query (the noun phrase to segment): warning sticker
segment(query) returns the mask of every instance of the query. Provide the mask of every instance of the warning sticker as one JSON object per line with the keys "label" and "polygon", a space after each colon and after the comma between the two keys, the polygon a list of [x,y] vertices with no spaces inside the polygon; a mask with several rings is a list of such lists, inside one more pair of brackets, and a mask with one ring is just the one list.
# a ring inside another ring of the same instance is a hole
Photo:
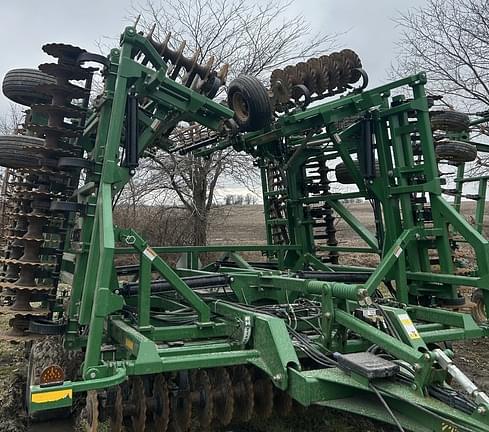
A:
{"label": "warning sticker", "polygon": [[153,261],[157,256],[156,252],[153,251],[150,247],[146,247],[143,252],[144,255],[151,261]]}
{"label": "warning sticker", "polygon": [[128,350],[132,351],[134,348],[134,342],[130,339],[126,337],[125,340],[125,345]]}
{"label": "warning sticker", "polygon": [[442,428],[440,429],[444,432],[458,432],[459,430],[457,426],[447,423],[442,423]]}
{"label": "warning sticker", "polygon": [[407,333],[410,339],[415,340],[415,339],[419,339],[421,338],[412,321],[408,315],[406,314],[399,314],[398,317]]}
{"label": "warning sticker", "polygon": [[403,251],[402,247],[399,246],[395,251],[394,254],[396,258],[400,258],[399,257]]}

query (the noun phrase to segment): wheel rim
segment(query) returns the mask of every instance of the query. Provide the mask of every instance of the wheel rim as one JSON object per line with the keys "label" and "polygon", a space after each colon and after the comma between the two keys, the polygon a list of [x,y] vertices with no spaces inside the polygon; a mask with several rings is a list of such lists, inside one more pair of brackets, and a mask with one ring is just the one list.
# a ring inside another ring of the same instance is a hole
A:
{"label": "wheel rim", "polygon": [[236,116],[241,122],[245,122],[249,117],[249,107],[247,102],[243,96],[240,92],[235,92],[232,96],[232,108],[234,111]]}

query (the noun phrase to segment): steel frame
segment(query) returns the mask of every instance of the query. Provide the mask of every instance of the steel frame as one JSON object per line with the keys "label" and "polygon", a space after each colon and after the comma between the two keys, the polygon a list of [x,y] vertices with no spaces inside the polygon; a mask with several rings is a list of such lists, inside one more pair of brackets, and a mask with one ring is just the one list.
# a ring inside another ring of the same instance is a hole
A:
{"label": "steel frame", "polygon": [[[489,334],[488,327],[477,325],[469,315],[434,307],[424,300],[440,302],[457,299],[457,287],[462,284],[482,288],[489,307],[489,242],[442,198],[424,88],[427,79],[423,72],[369,91],[353,92],[337,100],[281,116],[269,130],[229,136],[196,153],[204,156],[229,145],[256,158],[263,170],[269,160],[279,161],[285,168],[287,179],[287,221],[290,244],[275,245],[269,230],[267,246],[152,247],[135,231],[113,225],[112,200],[130,178],[130,169],[119,162],[127,95],[133,93],[148,100],[140,115],[139,151],[141,155],[180,120],[194,121],[218,131],[234,112],[172,81],[166,75],[166,65],[146,39],[129,26],[121,37],[121,47],[110,52],[103,99],[89,121],[80,141],[95,166],[74,198],[88,209],[80,217],[82,229],[79,243],[72,242],[64,253],[63,277],[72,284],[65,339],[66,349],[84,350],[83,380],[50,387],[31,386],[30,411],[37,411],[71,405],[73,392],[108,388],[126,380],[128,376],[200,368],[252,364],[266,373],[276,386],[304,405],[317,403],[390,421],[378,405],[370,382],[361,376],[332,368],[309,370],[303,367],[302,354],[296,349],[284,321],[252,309],[253,304],[286,304],[304,296],[320,301],[322,310],[320,321],[321,337],[316,341],[324,352],[360,352],[375,344],[398,359],[415,367],[416,373],[412,386],[381,380],[376,386],[408,430],[462,430],[489,431],[488,407],[482,401],[471,416],[426,395],[427,385],[445,380],[446,372],[436,367],[436,357],[430,345],[451,340],[478,338]],[[335,247],[339,252],[373,252],[382,258],[365,283],[357,284],[301,279],[297,272],[306,267],[320,271],[365,272],[366,268],[322,263],[317,254],[306,206],[327,202],[366,242],[365,248]],[[340,157],[354,176],[359,191],[348,194],[304,194],[302,188],[304,162],[321,154],[330,160]],[[335,123],[351,115],[368,117],[376,142],[380,173],[366,181],[351,156],[365,157],[352,136],[360,124],[338,131]],[[384,280],[394,281],[396,297],[385,309],[400,333],[401,342],[351,314],[367,303]],[[194,323],[185,325],[164,325],[152,311],[171,310],[176,307],[167,297],[150,292],[153,272],[169,282],[178,300],[192,307],[198,317]],[[474,247],[478,265],[478,277],[454,276],[449,239],[449,224]],[[382,209],[383,242],[360,223],[340,200],[356,196],[379,202]],[[207,300],[188,286],[184,277],[227,274],[235,301]],[[139,259],[139,279],[137,295],[124,295],[115,268],[115,256],[134,253]],[[233,266],[198,268],[198,254],[217,251],[232,259]],[[239,253],[247,251],[262,251],[276,267],[269,269],[248,263]],[[189,268],[171,268],[160,255],[184,252],[189,258]],[[423,221],[424,207],[413,205],[412,196],[428,196],[433,220]],[[409,135],[418,131],[423,156],[414,156]],[[441,268],[435,273],[429,261],[429,250],[437,250]],[[411,100],[390,94],[402,88],[412,91]],[[132,322],[122,312],[128,304],[137,311]],[[185,346],[173,347],[170,342],[185,340]],[[417,328],[414,334],[407,331],[413,320]],[[349,339],[347,330],[359,336]],[[267,228],[275,222],[266,219]],[[141,53],[143,61],[134,60]]]}

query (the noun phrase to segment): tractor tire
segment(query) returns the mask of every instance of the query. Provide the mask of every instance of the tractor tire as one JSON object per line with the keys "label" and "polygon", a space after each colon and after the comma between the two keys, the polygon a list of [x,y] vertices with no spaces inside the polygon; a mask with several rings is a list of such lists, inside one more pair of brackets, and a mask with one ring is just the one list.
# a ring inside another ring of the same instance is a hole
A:
{"label": "tractor tire", "polygon": [[43,151],[45,147],[45,143],[44,140],[36,137],[20,135],[0,135],[0,166],[14,169],[25,168],[36,168],[44,165],[52,167],[56,166],[56,160],[46,159],[43,155]]}
{"label": "tractor tire", "polygon": [[[335,167],[335,172],[337,181],[342,184],[354,184],[355,181],[351,173],[343,161]],[[380,170],[380,166],[378,161],[376,159],[375,164],[375,169],[377,175]],[[357,169],[360,169],[360,165],[358,160],[354,160],[354,164]]]}
{"label": "tractor tire", "polygon": [[466,142],[458,141],[448,141],[446,142],[435,143],[435,153],[438,160],[444,160],[453,163],[464,163],[474,161],[477,157],[477,149],[475,145]]}
{"label": "tractor tire", "polygon": [[[64,350],[62,337],[58,336],[54,337],[48,337],[33,343],[30,351],[27,375],[26,398],[26,406],[29,406],[30,400],[30,385],[39,385],[39,378],[43,370],[49,366],[55,364],[61,367],[65,373],[65,380],[74,381],[78,376],[78,371],[81,364],[81,358],[79,353]],[[72,415],[73,408],[61,408],[42,412],[31,413],[29,419],[32,422],[41,422],[53,419],[66,418]],[[75,399],[74,401],[74,408],[76,408]]]}
{"label": "tractor tire", "polygon": [[482,291],[480,289],[476,289],[472,295],[471,300],[475,305],[472,311],[472,316],[478,324],[486,323],[488,321],[485,308],[485,304]]}
{"label": "tractor tire", "polygon": [[431,125],[433,130],[441,130],[449,132],[460,132],[467,131],[470,125],[470,121],[469,116],[464,113],[453,111],[443,111],[431,111]]}
{"label": "tractor tire", "polygon": [[44,94],[38,90],[38,86],[44,84],[56,84],[56,80],[55,78],[36,69],[14,69],[7,72],[3,80],[2,89],[5,96],[12,101],[22,105],[29,106],[40,103],[49,103],[51,100],[51,96]]}
{"label": "tractor tire", "polygon": [[267,90],[257,78],[247,75],[241,75],[230,83],[228,90],[228,94],[227,98],[229,106],[235,113],[234,118],[238,125],[241,131],[255,131],[260,130],[269,126],[272,118],[272,109],[269,96]]}

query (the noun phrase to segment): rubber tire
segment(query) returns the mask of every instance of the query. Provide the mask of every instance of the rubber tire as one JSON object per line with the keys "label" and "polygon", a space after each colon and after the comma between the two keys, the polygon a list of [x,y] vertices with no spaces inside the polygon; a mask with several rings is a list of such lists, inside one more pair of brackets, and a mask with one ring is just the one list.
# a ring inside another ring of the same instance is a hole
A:
{"label": "rubber tire", "polygon": [[[344,162],[340,162],[335,168],[335,172],[337,181],[342,184],[354,184],[355,181],[350,171],[347,167]],[[380,172],[380,165],[377,159],[375,162],[375,167],[376,175]],[[357,169],[360,170],[360,165],[358,160],[353,160],[354,164]]]}
{"label": "rubber tire", "polygon": [[22,105],[29,106],[39,103],[49,103],[51,100],[51,96],[44,94],[37,89],[38,86],[44,84],[56,84],[56,80],[55,78],[36,69],[15,69],[8,71],[4,77],[2,87],[3,94],[12,101]]}
{"label": "rubber tire", "polygon": [[[77,368],[81,365],[80,360],[74,353],[64,350],[61,337],[48,337],[41,340],[34,342],[31,348],[28,365],[26,389],[26,403],[29,404],[30,390],[30,384],[38,384],[37,380],[40,373],[44,368],[52,364],[57,364],[65,370],[65,380],[74,380],[77,375]],[[61,408],[52,410],[30,413],[29,420],[34,423],[57,419],[68,418],[71,414],[71,408]]]}
{"label": "rubber tire", "polygon": [[[270,125],[272,117],[272,109],[268,92],[264,86],[256,77],[248,75],[241,75],[230,83],[227,97],[229,108],[236,112],[234,118],[238,125],[241,131],[255,131],[263,129]],[[234,106],[237,97],[241,97],[242,101],[246,104],[244,112],[238,106]]]}
{"label": "rubber tire", "polygon": [[47,335],[53,336],[54,335],[63,335],[66,328],[66,324],[61,324],[55,323],[50,320],[42,318],[33,319],[29,320],[29,331],[34,334]]}
{"label": "rubber tire", "polygon": [[475,145],[466,142],[460,141],[450,141],[446,142],[435,143],[435,153],[438,160],[443,160],[455,163],[462,163],[474,161],[477,157],[477,149]]}
{"label": "rubber tire", "polygon": [[469,116],[463,113],[454,111],[431,111],[431,125],[433,130],[441,130],[451,132],[459,132],[468,131],[470,124],[470,120]]}
{"label": "rubber tire", "polygon": [[44,165],[56,167],[57,161],[49,159],[43,157],[43,150],[45,147],[45,143],[44,139],[30,136],[18,135],[0,135],[0,166],[16,169],[21,168],[35,168]]}

